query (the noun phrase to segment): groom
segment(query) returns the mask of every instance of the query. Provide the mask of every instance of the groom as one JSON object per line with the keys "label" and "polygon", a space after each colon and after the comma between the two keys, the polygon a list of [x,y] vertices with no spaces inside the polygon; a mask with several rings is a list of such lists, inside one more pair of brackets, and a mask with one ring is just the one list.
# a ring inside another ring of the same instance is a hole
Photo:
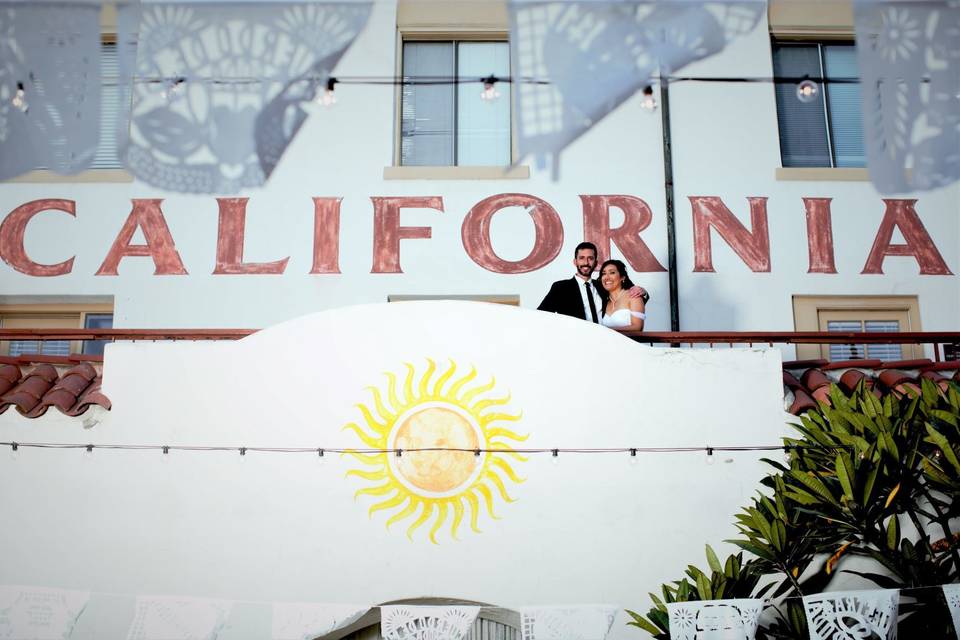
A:
{"label": "groom", "polygon": [[[597,250],[595,245],[589,242],[582,242],[576,246],[574,264],[577,269],[573,278],[554,282],[549,291],[538,307],[538,310],[558,313],[598,323],[607,300],[607,293],[598,280],[593,280],[592,276],[597,264]],[[641,287],[635,286],[628,291],[630,298],[642,297],[646,303],[650,295]]]}

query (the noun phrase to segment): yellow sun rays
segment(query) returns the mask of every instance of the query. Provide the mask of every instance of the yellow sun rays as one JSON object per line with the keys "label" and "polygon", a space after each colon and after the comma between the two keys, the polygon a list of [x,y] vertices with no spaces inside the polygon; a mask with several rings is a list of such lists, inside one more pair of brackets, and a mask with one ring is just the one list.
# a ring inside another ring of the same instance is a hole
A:
{"label": "yellow sun rays", "polygon": [[[496,380],[478,384],[476,368],[460,376],[453,360],[439,375],[436,363],[428,358],[426,369],[418,377],[415,366],[406,362],[402,383],[391,371],[386,373],[386,390],[370,387],[370,403],[357,405],[363,420],[345,425],[344,430],[353,432],[370,452],[350,451],[345,453],[363,466],[348,471],[346,475],[366,481],[369,485],[356,491],[355,497],[370,496],[377,499],[368,510],[370,517],[380,511],[388,511],[387,528],[403,520],[412,519],[406,534],[412,540],[415,532],[426,525],[429,539],[436,544],[438,533],[449,523],[449,531],[454,540],[465,519],[469,519],[470,530],[478,533],[481,512],[494,519],[499,519],[494,510],[495,501],[514,502],[506,484],[523,482],[511,463],[527,460],[511,446],[528,438],[503,425],[521,420],[521,415],[508,412],[509,394],[495,395]],[[385,451],[402,449],[401,457]],[[432,451],[410,451],[422,448],[440,449]]]}

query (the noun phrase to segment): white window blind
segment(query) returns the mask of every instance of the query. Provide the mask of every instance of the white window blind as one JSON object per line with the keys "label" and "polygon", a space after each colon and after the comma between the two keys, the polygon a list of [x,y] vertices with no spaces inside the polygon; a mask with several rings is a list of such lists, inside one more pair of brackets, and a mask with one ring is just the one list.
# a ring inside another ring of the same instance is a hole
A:
{"label": "white window blind", "polygon": [[9,356],[14,357],[26,354],[32,355],[37,354],[52,356],[68,356],[70,353],[70,342],[65,340],[44,341],[32,340],[11,340],[9,348]]}
{"label": "white window blind", "polygon": [[101,105],[100,134],[97,152],[90,168],[95,169],[106,169],[123,168],[118,156],[116,137],[116,130],[119,105],[119,70],[116,43],[102,43],[101,48]]}
{"label": "white window blind", "polygon": [[[889,361],[903,360],[902,346],[894,344],[831,344],[829,351],[829,357],[830,361],[868,358]],[[896,320],[832,320],[827,322],[827,332],[900,332],[900,323]]]}
{"label": "white window blind", "polygon": [[403,76],[410,84],[403,84],[401,111],[401,138],[400,163],[405,166],[507,166],[511,161],[510,114],[510,87],[508,83],[499,83],[495,86],[501,97],[494,101],[484,101],[479,97],[484,85],[479,79],[490,76],[503,77],[509,75],[509,45],[505,42],[449,42],[405,42],[403,48]]}
{"label": "white window blind", "polygon": [[865,167],[860,84],[853,82],[829,82],[830,79],[847,80],[859,77],[855,48],[852,43],[783,43],[775,42],[773,46],[773,64],[775,77],[795,79],[807,77],[818,84],[819,92],[811,102],[802,102],[797,98],[796,81],[777,82],[775,86],[782,165],[786,167]]}

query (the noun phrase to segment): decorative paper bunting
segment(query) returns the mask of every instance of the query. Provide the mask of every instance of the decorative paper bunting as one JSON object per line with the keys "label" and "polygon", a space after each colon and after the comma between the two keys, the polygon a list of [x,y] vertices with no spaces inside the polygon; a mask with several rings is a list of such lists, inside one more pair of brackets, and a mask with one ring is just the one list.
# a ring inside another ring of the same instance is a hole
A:
{"label": "decorative paper bunting", "polygon": [[522,622],[521,626],[523,640],[604,640],[608,634],[619,608],[611,605],[581,605],[575,606],[541,607],[521,609]]}
{"label": "decorative paper bunting", "polygon": [[943,585],[942,588],[946,601],[951,613],[954,630],[958,640],[960,640],[960,584],[952,584],[950,585]]}
{"label": "decorative paper bunting", "polygon": [[899,591],[895,589],[886,590],[853,591],[824,593],[803,597],[803,601],[811,640],[861,640],[865,638],[877,638],[892,640],[896,639],[899,598]]}
{"label": "decorative paper bunting", "polygon": [[864,136],[871,178],[878,191],[887,194],[916,190],[928,190],[950,184],[960,179],[960,2],[919,2],[904,0],[855,0],[854,9],[858,60],[862,91]]}
{"label": "decorative paper bunting", "polygon": [[762,599],[731,599],[726,600],[672,603],[667,604],[671,640],[755,640],[758,622],[764,603]]}
{"label": "decorative paper bunting", "polygon": [[651,82],[651,76],[658,70],[665,75],[724,49],[729,41],[753,30],[766,12],[766,2],[754,0],[702,2],[688,0],[566,1],[510,0],[512,76],[517,80],[518,139],[521,156],[534,155],[541,165],[552,155],[554,175],[558,175],[557,154],[620,104]]}
{"label": "decorative paper bunting", "polygon": [[65,640],[69,638],[78,619],[89,601],[89,593],[83,592],[21,586],[0,586],[0,638],[22,640]]}
{"label": "decorative paper bunting", "polygon": [[0,179],[8,179],[35,169],[43,168],[64,174],[76,173],[88,167],[96,154],[100,130],[100,0],[10,2],[0,2]]}
{"label": "decorative paper bunting", "polygon": [[480,607],[454,606],[399,606],[381,606],[381,633],[384,640],[433,640],[441,638],[445,640],[461,640],[468,632],[479,614]]}
{"label": "decorative paper bunting", "polygon": [[130,171],[146,182],[171,191],[199,193],[231,193],[263,184],[306,117],[299,103],[313,98],[316,89],[323,86],[334,66],[365,25],[371,6],[369,2],[290,1],[286,2],[216,1],[176,2],[163,0],[143,2],[140,8],[139,35],[122,34],[123,41],[138,40],[129,141],[121,153]]}
{"label": "decorative paper bunting", "polygon": [[365,605],[300,603],[275,603],[273,607],[271,640],[312,640],[353,623],[371,608]]}
{"label": "decorative paper bunting", "polygon": [[145,596],[137,598],[134,619],[128,631],[127,640],[213,640],[219,635],[233,604],[227,601],[180,597]]}

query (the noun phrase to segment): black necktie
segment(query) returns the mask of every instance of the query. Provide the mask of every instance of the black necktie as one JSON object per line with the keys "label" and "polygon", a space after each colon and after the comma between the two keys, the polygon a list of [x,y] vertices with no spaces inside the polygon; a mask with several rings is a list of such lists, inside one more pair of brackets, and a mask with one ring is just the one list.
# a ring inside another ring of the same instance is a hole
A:
{"label": "black necktie", "polygon": [[583,284],[586,286],[586,293],[592,318],[592,323],[599,323],[597,312],[589,280]]}

